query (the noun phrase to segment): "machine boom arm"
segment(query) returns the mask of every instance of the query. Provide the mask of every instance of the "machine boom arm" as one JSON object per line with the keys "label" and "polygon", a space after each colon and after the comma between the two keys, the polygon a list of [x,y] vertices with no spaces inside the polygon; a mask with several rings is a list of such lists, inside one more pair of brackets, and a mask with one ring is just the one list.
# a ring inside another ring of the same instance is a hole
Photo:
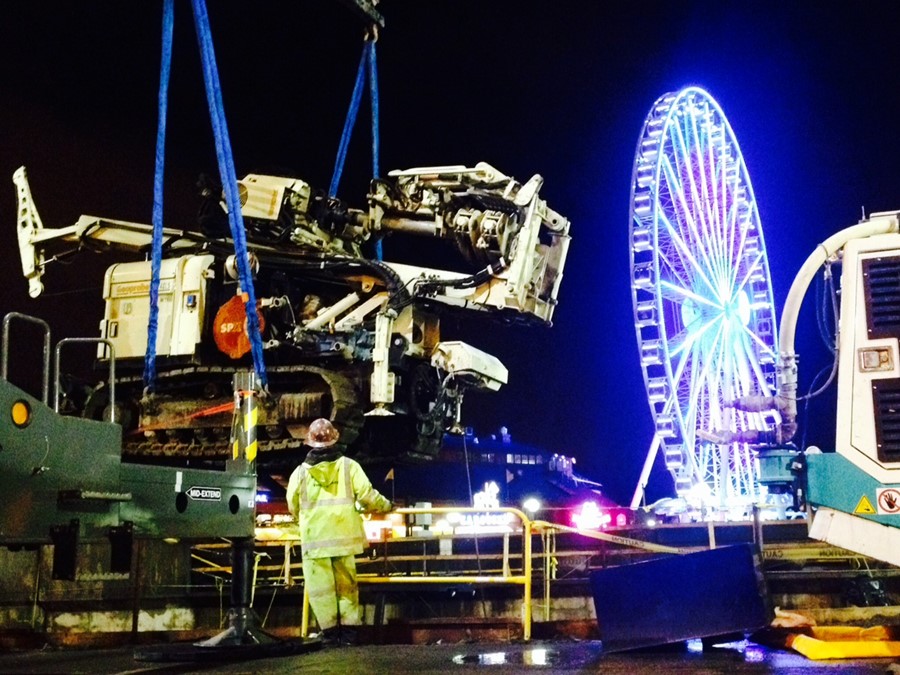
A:
{"label": "machine boom arm", "polygon": [[[537,174],[523,185],[482,162],[474,167],[452,166],[429,167],[391,172],[391,181],[374,180],[368,198],[369,212],[349,209],[335,199],[326,199],[301,180],[251,174],[238,182],[246,199],[242,207],[251,250],[314,256],[326,259],[361,258],[360,247],[367,240],[392,232],[451,239],[470,264],[482,267],[476,274],[385,263],[419,291],[420,297],[448,305],[483,311],[510,311],[550,323],[555,308],[570,239],[568,220],[548,207],[538,194],[544,180]],[[82,215],[74,225],[56,229],[44,228],[34,203],[23,166],[13,175],[18,195],[18,238],[23,274],[28,279],[30,296],[37,297],[43,291],[42,276],[54,248],[81,246],[90,241],[115,250],[145,252],[152,242],[152,225]],[[165,227],[166,248],[198,248],[218,236]]]}

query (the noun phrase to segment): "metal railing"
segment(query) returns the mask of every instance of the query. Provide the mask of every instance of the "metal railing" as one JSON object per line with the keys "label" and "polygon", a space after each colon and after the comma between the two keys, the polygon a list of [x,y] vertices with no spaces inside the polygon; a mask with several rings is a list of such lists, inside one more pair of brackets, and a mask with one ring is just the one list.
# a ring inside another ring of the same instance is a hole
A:
{"label": "metal railing", "polygon": [[[436,542],[471,537],[476,543],[476,554],[446,554],[385,555],[377,558],[360,558],[357,565],[421,563],[421,567],[413,570],[390,572],[383,568],[381,573],[359,573],[357,578],[359,585],[380,584],[400,588],[415,585],[447,586],[457,584],[480,586],[517,585],[522,587],[521,623],[523,640],[531,640],[534,611],[533,584],[538,562],[543,579],[543,621],[549,621],[551,608],[551,585],[556,576],[559,560],[570,554],[556,550],[557,534],[575,534],[594,540],[653,553],[672,554],[687,554],[691,549],[672,547],[595,530],[584,530],[546,521],[533,521],[521,510],[508,507],[490,509],[471,507],[431,507],[427,508],[401,508],[392,512],[406,516],[446,515],[453,514],[476,516],[508,514],[521,522],[521,530],[514,528],[515,522],[510,523],[511,531],[504,533],[467,532],[450,534],[433,530],[426,538],[404,537],[389,539],[377,543],[396,545]],[[301,541],[298,537],[257,543],[261,546],[283,547],[284,561],[280,564],[260,564],[260,557],[269,557],[266,553],[259,555],[254,570],[254,583],[258,573],[274,573],[279,578],[278,585],[293,586],[296,581],[293,573],[303,566],[295,560],[292,548]],[[428,567],[435,562],[465,563],[471,560],[477,560],[477,573],[464,568],[462,573]],[[309,636],[310,610],[307,587],[304,583],[300,632],[303,637]],[[229,569],[195,553],[192,557],[203,565],[196,572],[208,574],[226,573]],[[479,553],[477,542],[498,536],[503,538],[502,552]],[[520,552],[510,552],[510,539],[513,535],[522,539]],[[229,548],[227,543],[217,543],[199,547],[208,551]],[[532,546],[535,535],[541,535],[542,551],[535,553]],[[482,562],[496,563],[489,569],[482,568]],[[588,551],[577,555],[595,555]]]}
{"label": "metal railing", "polygon": [[[532,631],[532,536],[534,532],[532,522],[524,512],[516,508],[504,507],[491,509],[467,507],[434,507],[430,508],[401,508],[393,512],[404,515],[465,514],[489,514],[508,513],[518,518],[522,525],[522,534],[521,573],[513,573],[509,560],[509,546],[505,546],[500,575],[479,574],[401,575],[358,575],[358,582],[362,584],[378,583],[403,585],[410,584],[425,584],[444,585],[453,583],[479,585],[513,584],[523,586],[522,626],[523,640],[530,640]],[[303,638],[309,635],[309,606],[308,587],[304,584],[300,633]]]}
{"label": "metal railing", "polygon": [[13,319],[39,325],[43,330],[43,359],[42,382],[42,400],[44,404],[48,405],[50,349],[51,339],[49,326],[45,321],[29,315],[17,312],[9,312],[4,316],[2,324],[2,346],[0,346],[0,378],[8,381],[9,339],[9,326]]}
{"label": "metal railing", "polygon": [[[533,620],[549,622],[553,611],[551,593],[555,582],[582,580],[593,570],[612,564],[627,564],[656,555],[681,555],[717,547],[714,527],[697,526],[698,534],[687,547],[669,546],[599,530],[587,530],[541,520],[532,520],[515,508],[496,509],[447,507],[418,509],[398,509],[394,513],[415,516],[431,514],[485,514],[510,513],[522,522],[522,531],[490,532],[450,530],[437,527],[423,536],[394,536],[373,543],[372,555],[357,558],[360,586],[379,584],[378,592],[394,586],[398,590],[431,585],[436,590],[455,590],[454,585],[479,585],[483,586],[518,585],[523,589],[521,613],[522,638],[531,640]],[[274,587],[291,588],[302,581],[300,556],[294,550],[301,543],[297,534],[258,542],[259,553],[254,573]],[[796,545],[770,545],[772,559],[788,558],[800,561],[824,559],[831,561],[843,559],[841,550],[825,545],[795,551]],[[213,551],[228,548],[229,543],[205,543],[198,547],[211,555],[192,555],[201,565],[195,572],[215,577],[218,584],[222,575],[230,572],[228,565],[217,563]],[[300,634],[309,635],[310,609],[304,583]],[[543,592],[532,598],[533,585],[542,581]],[[274,548],[283,549],[283,559],[263,551]],[[509,546],[521,537],[521,548]],[[592,547],[590,541],[613,545]],[[378,573],[365,573],[366,567],[378,569]],[[407,533],[413,523],[407,518]],[[271,558],[271,563],[261,562],[261,558]],[[449,539],[451,547],[440,546]],[[378,608],[376,604],[376,621],[380,621]],[[485,542],[479,553],[478,541]],[[464,543],[456,552],[456,542]]]}
{"label": "metal railing", "polygon": [[115,352],[114,345],[111,340],[104,338],[80,337],[82,338],[63,338],[57,344],[55,351],[53,393],[53,408],[55,412],[59,413],[59,401],[61,381],[60,368],[62,347],[66,345],[73,344],[104,344],[109,351],[109,376],[108,380],[109,394],[109,422],[114,423],[116,402],[115,393]]}

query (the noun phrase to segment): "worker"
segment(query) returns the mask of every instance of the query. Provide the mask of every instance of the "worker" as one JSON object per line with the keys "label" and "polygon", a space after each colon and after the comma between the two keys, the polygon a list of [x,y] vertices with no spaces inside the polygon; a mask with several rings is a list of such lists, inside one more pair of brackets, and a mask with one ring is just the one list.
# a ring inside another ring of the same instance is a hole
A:
{"label": "worker", "polygon": [[310,604],[326,645],[354,644],[357,638],[356,627],[362,623],[362,613],[359,603],[355,556],[363,552],[367,542],[360,512],[389,512],[392,508],[392,503],[374,488],[359,463],[343,455],[336,445],[340,434],[328,419],[320,418],[310,424],[305,443],[310,449],[303,463],[294,470],[288,484],[287,499],[290,512],[298,521],[300,529],[303,573]]}

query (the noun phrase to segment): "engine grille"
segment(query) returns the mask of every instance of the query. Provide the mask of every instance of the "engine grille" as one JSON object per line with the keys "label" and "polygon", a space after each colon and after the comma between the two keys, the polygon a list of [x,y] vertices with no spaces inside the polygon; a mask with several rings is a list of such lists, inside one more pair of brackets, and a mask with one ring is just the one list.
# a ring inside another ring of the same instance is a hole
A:
{"label": "engine grille", "polygon": [[900,462],[900,380],[896,379],[889,380],[877,380],[872,383],[875,420],[876,439],[879,461],[884,462]]}
{"label": "engine grille", "polygon": [[867,308],[867,325],[869,338],[900,337],[900,256],[892,256],[864,260],[862,265]]}

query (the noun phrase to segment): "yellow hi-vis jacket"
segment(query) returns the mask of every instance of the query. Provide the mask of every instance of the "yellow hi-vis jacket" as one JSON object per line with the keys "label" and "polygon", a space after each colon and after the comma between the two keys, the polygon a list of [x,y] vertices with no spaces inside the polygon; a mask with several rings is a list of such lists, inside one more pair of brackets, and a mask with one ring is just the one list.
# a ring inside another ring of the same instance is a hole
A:
{"label": "yellow hi-vis jacket", "polygon": [[386,512],[391,510],[392,504],[373,487],[361,466],[355,461],[346,457],[340,457],[332,461],[321,462],[311,465],[304,462],[293,471],[288,484],[287,499],[289,510],[299,523],[303,556],[310,558],[337,557],[353,554],[357,555],[363,552],[367,543],[361,516],[356,506],[357,501],[367,512]]}

